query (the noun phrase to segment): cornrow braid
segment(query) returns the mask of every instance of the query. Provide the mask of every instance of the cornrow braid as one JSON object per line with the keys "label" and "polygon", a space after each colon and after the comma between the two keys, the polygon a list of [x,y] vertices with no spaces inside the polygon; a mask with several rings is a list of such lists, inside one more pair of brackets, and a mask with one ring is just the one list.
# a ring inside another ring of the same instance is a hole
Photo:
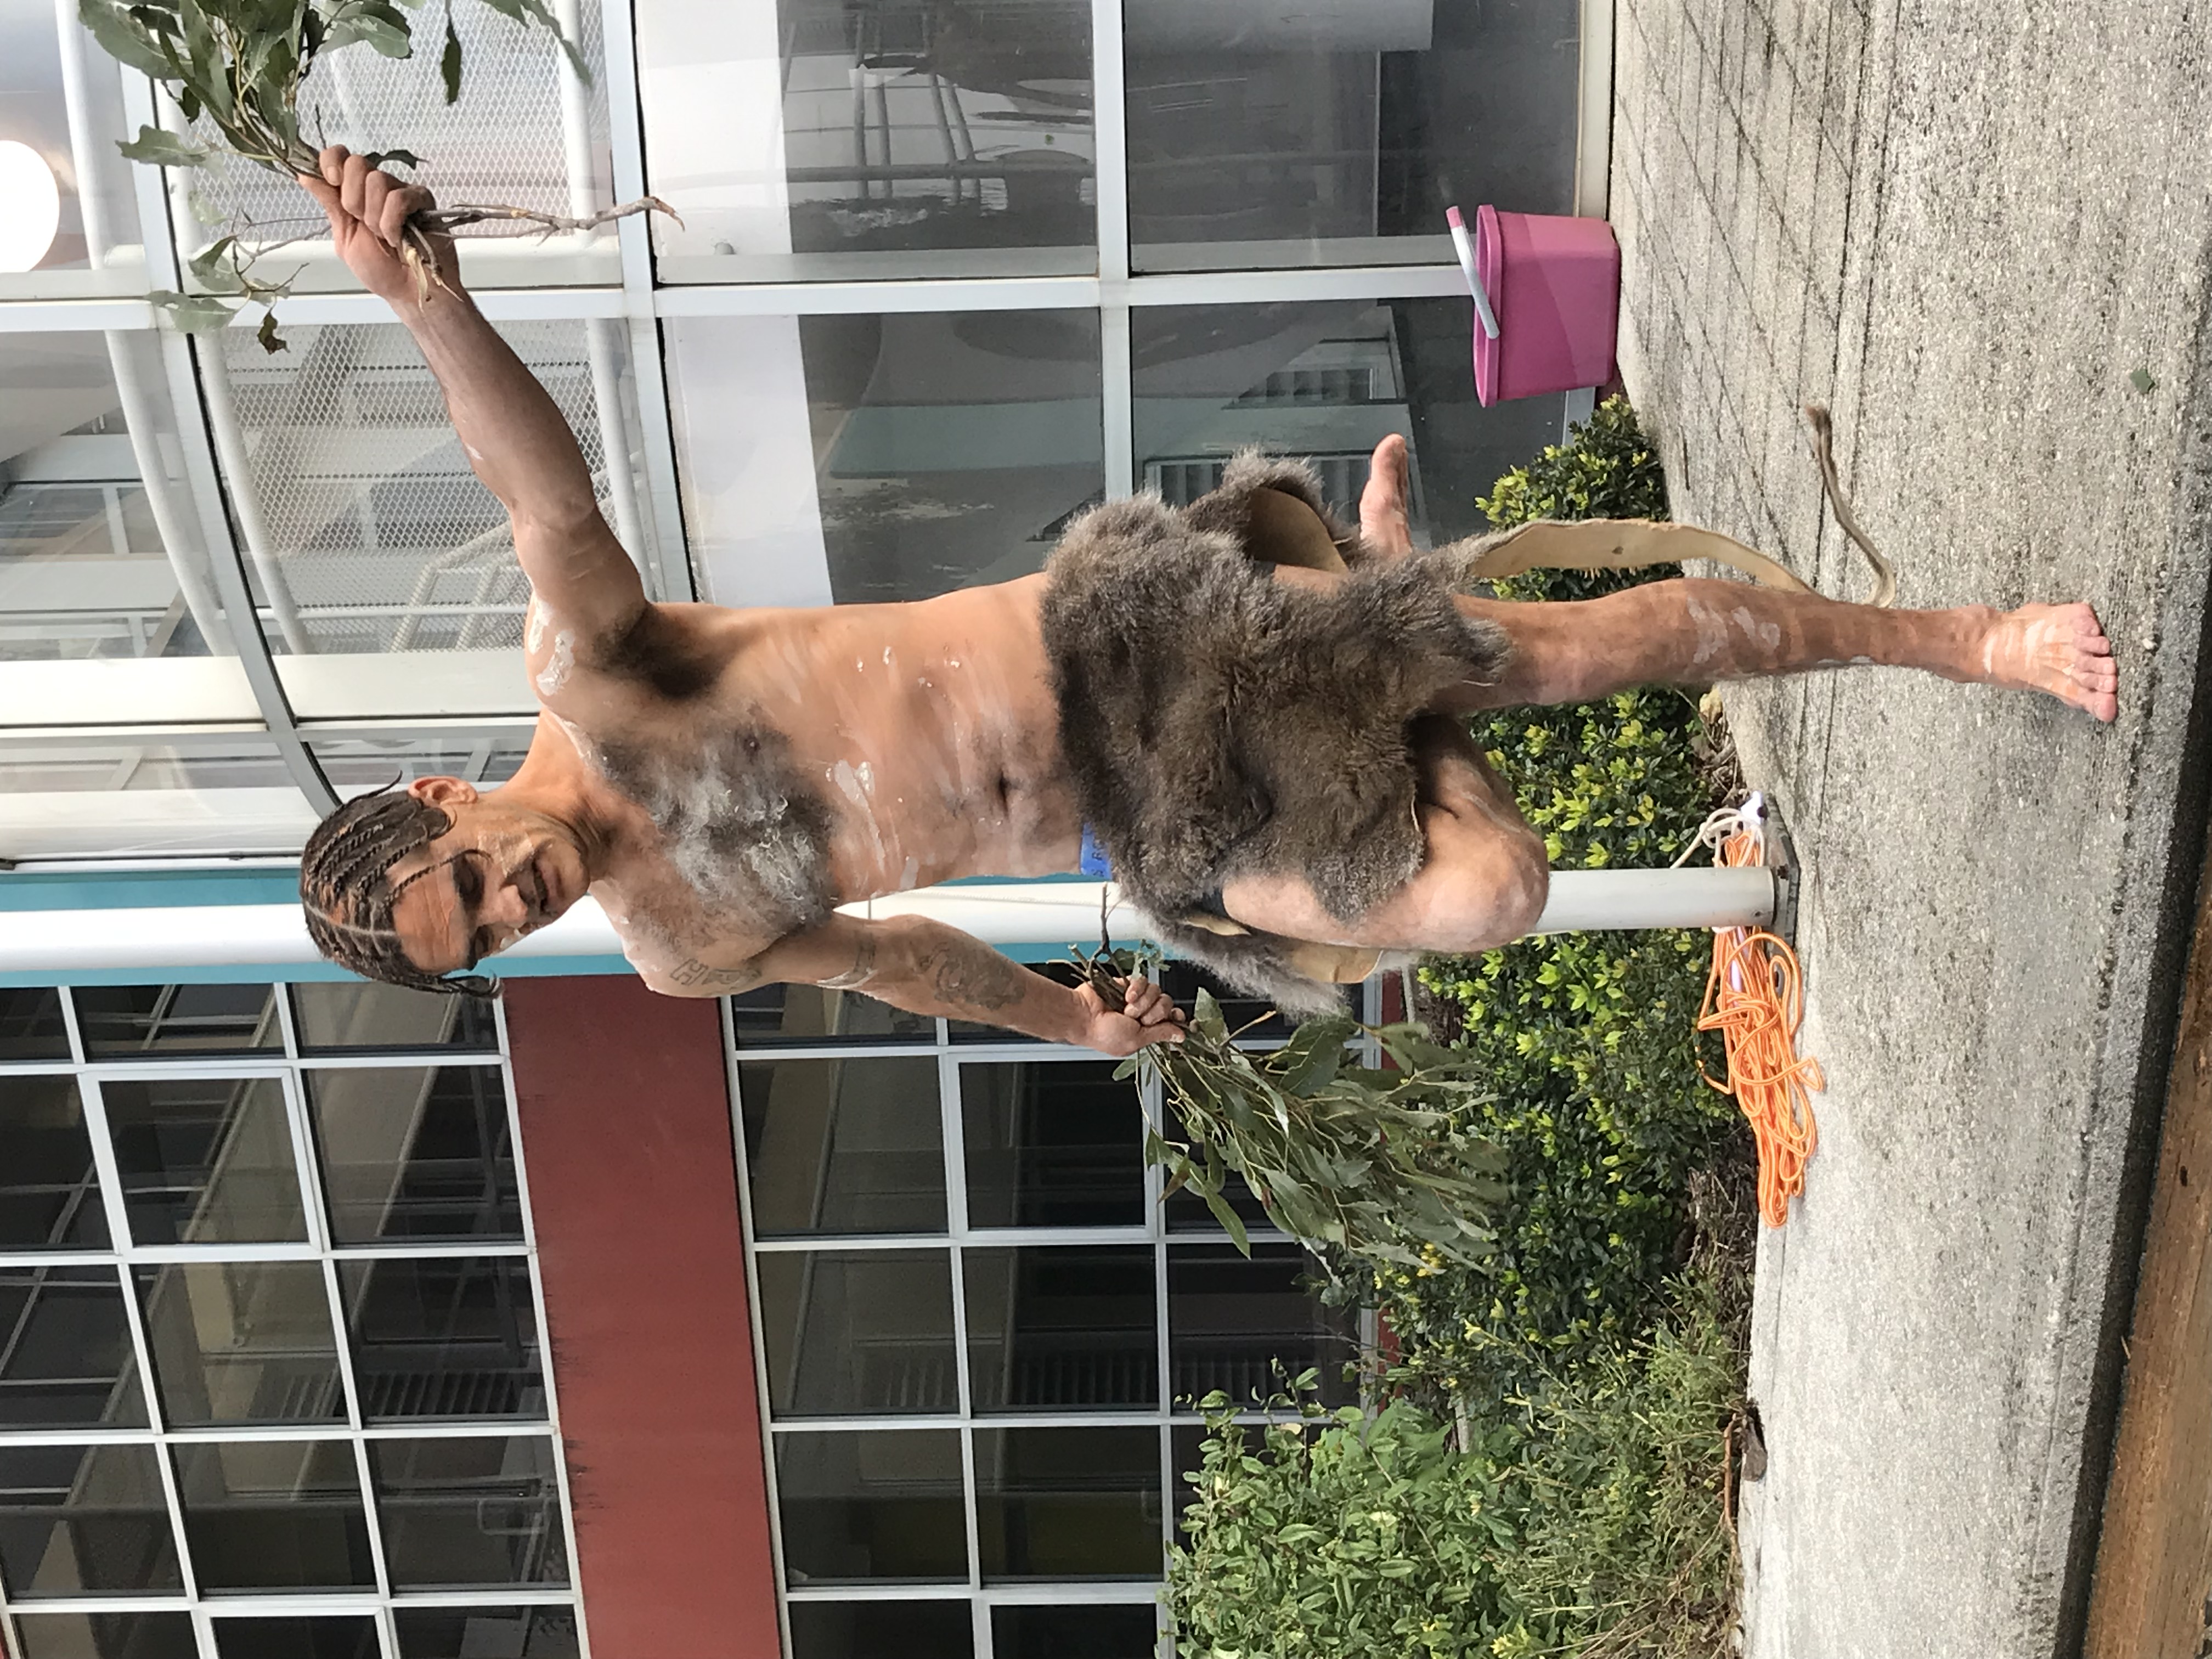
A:
{"label": "cornrow braid", "polygon": [[488,998],[499,994],[496,981],[484,975],[442,976],[421,969],[408,957],[392,921],[394,906],[408,883],[392,884],[388,874],[393,864],[446,833],[453,821],[444,810],[397,788],[396,783],[345,801],[316,827],[302,852],[299,887],[309,936],[324,957],[368,979],[428,992]]}

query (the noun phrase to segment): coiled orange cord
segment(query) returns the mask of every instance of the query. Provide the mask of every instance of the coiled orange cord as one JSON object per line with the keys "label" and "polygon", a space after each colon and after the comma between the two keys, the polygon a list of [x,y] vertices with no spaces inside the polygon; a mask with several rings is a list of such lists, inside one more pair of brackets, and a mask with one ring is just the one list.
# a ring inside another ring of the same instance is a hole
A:
{"label": "coiled orange cord", "polygon": [[[1759,1212],[1766,1224],[1778,1228],[1787,1221],[1790,1200],[1803,1192],[1805,1167],[1817,1145],[1817,1128],[1808,1091],[1824,1091],[1826,1080],[1817,1060],[1795,1051],[1803,1012],[1802,970],[1791,946],[1765,929],[1716,928],[1713,961],[1698,1023],[1700,1030],[1718,1030],[1723,1033],[1727,1062],[1727,1081],[1704,1079],[1714,1089],[1734,1096],[1752,1127],[1758,1152]],[[1762,864],[1765,837],[1755,827],[1741,827],[1719,842],[1717,861],[1730,866]]]}

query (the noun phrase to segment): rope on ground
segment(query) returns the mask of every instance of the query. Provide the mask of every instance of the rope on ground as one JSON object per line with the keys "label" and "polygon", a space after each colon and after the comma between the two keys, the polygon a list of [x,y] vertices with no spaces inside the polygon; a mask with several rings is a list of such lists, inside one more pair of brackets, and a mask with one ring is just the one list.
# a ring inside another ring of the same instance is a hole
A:
{"label": "rope on ground", "polygon": [[[1726,1081],[1704,1075],[1710,1086],[1734,1097],[1753,1130],[1758,1154],[1759,1208],[1765,1224],[1778,1228],[1787,1223],[1790,1199],[1803,1193],[1806,1165],[1817,1145],[1817,1130],[1809,1096],[1826,1086],[1818,1060],[1796,1052],[1803,1012],[1802,973],[1793,949],[1765,928],[1716,928],[1714,956],[1698,1023],[1699,1030],[1722,1032],[1726,1056]],[[1741,808],[1723,808],[1710,816],[1685,858],[1699,845],[1713,848],[1716,864],[1734,866],[1764,865],[1765,842],[1761,799],[1755,793]]]}

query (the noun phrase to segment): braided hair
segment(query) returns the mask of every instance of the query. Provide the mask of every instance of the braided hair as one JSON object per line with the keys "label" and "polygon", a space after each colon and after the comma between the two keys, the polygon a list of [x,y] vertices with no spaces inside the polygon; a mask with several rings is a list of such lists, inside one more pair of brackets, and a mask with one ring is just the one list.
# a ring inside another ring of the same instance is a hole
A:
{"label": "braided hair", "polygon": [[453,822],[447,811],[398,787],[395,783],[346,801],[317,826],[302,852],[299,887],[309,935],[324,957],[368,979],[428,992],[486,998],[497,995],[497,981],[477,975],[448,977],[422,970],[409,957],[392,919],[397,901],[413,877],[395,885],[388,877],[392,865],[447,832]]}

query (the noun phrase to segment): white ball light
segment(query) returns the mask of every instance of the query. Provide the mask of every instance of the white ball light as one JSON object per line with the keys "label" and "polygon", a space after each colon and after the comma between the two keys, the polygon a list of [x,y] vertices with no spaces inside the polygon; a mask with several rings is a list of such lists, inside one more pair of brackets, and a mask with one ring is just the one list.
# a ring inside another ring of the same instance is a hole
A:
{"label": "white ball light", "polygon": [[45,160],[30,146],[14,140],[0,140],[0,273],[29,272],[43,259],[52,245],[59,222],[59,192],[55,176]]}

